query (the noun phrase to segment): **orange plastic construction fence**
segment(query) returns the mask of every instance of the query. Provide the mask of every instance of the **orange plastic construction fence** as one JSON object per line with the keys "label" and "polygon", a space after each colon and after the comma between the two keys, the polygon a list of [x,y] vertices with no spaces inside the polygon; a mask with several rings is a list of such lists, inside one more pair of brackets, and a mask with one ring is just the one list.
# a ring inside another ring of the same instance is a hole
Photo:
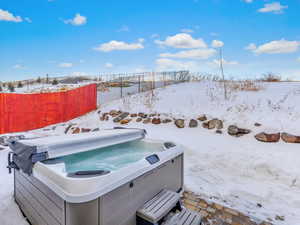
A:
{"label": "orange plastic construction fence", "polygon": [[0,93],[0,134],[6,133],[27,131],[44,127],[53,124],[68,121],[96,109],[97,105],[97,88],[95,83],[75,89],[62,92],[46,93],[24,94],[4,93]]}

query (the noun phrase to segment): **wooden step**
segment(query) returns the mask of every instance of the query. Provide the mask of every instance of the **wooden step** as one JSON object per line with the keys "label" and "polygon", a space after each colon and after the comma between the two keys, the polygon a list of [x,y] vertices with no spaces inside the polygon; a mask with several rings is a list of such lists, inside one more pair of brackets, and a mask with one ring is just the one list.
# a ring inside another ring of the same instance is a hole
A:
{"label": "wooden step", "polygon": [[177,204],[180,200],[180,196],[178,193],[168,190],[162,190],[162,191],[152,198],[152,199],[145,203],[143,207],[136,212],[137,216],[153,224],[155,224],[159,221],[171,211]]}
{"label": "wooden step", "polygon": [[191,211],[187,209],[183,208],[181,212],[177,214],[176,214],[168,221],[163,225],[201,225],[201,216],[195,212]]}

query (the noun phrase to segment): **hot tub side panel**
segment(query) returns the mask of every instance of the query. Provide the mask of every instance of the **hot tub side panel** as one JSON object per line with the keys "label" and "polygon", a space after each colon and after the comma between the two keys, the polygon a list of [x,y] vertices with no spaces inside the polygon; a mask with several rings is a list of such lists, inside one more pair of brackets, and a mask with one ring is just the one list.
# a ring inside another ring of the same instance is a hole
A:
{"label": "hot tub side panel", "polygon": [[124,185],[114,190],[100,198],[100,225],[136,225],[136,211],[163,189],[168,189],[176,192],[183,187],[183,154],[167,162],[151,171]]}
{"label": "hot tub side panel", "polygon": [[20,208],[32,225],[65,225],[65,201],[56,194],[45,185],[35,178],[27,175],[15,169],[14,174],[14,182],[15,180],[14,189],[15,187],[14,193],[16,202]]}
{"label": "hot tub side panel", "polygon": [[154,197],[157,193],[163,189],[167,189],[177,191],[183,187],[183,154],[173,159],[146,173],[141,176],[90,202],[78,203],[70,203],[66,202],[45,185],[35,178],[27,175],[19,171],[15,170],[15,199],[20,208],[28,219],[32,225],[123,225],[136,225],[136,211],[143,206],[145,202]]}

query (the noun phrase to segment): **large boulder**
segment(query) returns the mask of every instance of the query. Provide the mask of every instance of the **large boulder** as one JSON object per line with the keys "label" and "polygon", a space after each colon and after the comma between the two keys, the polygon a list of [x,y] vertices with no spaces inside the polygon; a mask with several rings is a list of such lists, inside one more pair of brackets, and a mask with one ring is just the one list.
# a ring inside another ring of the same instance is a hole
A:
{"label": "large boulder", "polygon": [[202,121],[206,121],[207,120],[207,116],[204,114],[202,115],[200,115],[197,119],[197,120]]}
{"label": "large boulder", "polygon": [[129,123],[131,120],[132,119],[124,119],[120,121],[120,124],[124,125]]}
{"label": "large boulder", "polygon": [[81,128],[81,132],[83,133],[87,133],[91,131],[91,129],[89,128]]}
{"label": "large boulder", "polygon": [[177,128],[184,128],[185,126],[185,121],[182,119],[176,119],[175,122],[174,122]]}
{"label": "large boulder", "polygon": [[109,113],[110,116],[115,117],[121,114],[121,111],[113,110],[112,109]]}
{"label": "large boulder", "polygon": [[140,117],[139,116],[136,120],[136,122],[141,122],[143,119]]}
{"label": "large boulder", "polygon": [[242,128],[240,128],[234,125],[230,125],[227,130],[229,135],[238,137],[242,136],[246,134],[248,134],[252,131],[251,130]]}
{"label": "large boulder", "polygon": [[114,118],[113,122],[117,123],[126,118],[129,114],[128,112],[124,112],[122,113],[118,116],[119,117]]}
{"label": "large boulder", "polygon": [[206,128],[211,129],[216,129],[214,128],[219,129],[223,129],[223,121],[218,119],[211,119],[213,120],[209,120],[207,123],[208,127]]}
{"label": "large boulder", "polygon": [[274,142],[278,142],[280,139],[280,133],[270,133],[270,134],[263,132],[260,133],[256,135],[255,134],[255,138],[259,141],[264,142],[270,142],[270,143]]}
{"label": "large boulder", "polygon": [[152,124],[157,124],[155,125],[161,124],[161,119],[159,118],[153,118],[152,120]]}
{"label": "large boulder", "polygon": [[189,127],[192,128],[194,128],[198,126],[198,121],[194,119],[191,119],[189,123]]}
{"label": "large boulder", "polygon": [[138,116],[144,119],[147,118],[148,115],[144,113],[140,112],[139,114],[138,112]]}
{"label": "large boulder", "polygon": [[143,124],[147,124],[151,123],[151,118],[147,118],[143,120]]}
{"label": "large boulder", "polygon": [[72,134],[77,134],[81,132],[81,129],[78,127],[74,128],[72,128]]}
{"label": "large boulder", "polygon": [[168,118],[164,119],[163,118],[162,123],[168,123],[172,122],[172,120]]}
{"label": "large boulder", "polygon": [[281,138],[284,142],[289,143],[300,143],[300,136],[293,135],[288,133],[282,133],[281,136]]}

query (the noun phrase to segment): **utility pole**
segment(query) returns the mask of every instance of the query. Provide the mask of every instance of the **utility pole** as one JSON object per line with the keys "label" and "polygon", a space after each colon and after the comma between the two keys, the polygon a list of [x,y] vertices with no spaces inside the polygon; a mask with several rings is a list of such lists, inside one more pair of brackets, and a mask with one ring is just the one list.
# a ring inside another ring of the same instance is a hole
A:
{"label": "utility pole", "polygon": [[227,99],[227,93],[226,84],[224,72],[223,65],[223,58],[222,47],[219,48],[220,58],[220,68],[223,82],[224,90],[224,95],[226,101]]}

